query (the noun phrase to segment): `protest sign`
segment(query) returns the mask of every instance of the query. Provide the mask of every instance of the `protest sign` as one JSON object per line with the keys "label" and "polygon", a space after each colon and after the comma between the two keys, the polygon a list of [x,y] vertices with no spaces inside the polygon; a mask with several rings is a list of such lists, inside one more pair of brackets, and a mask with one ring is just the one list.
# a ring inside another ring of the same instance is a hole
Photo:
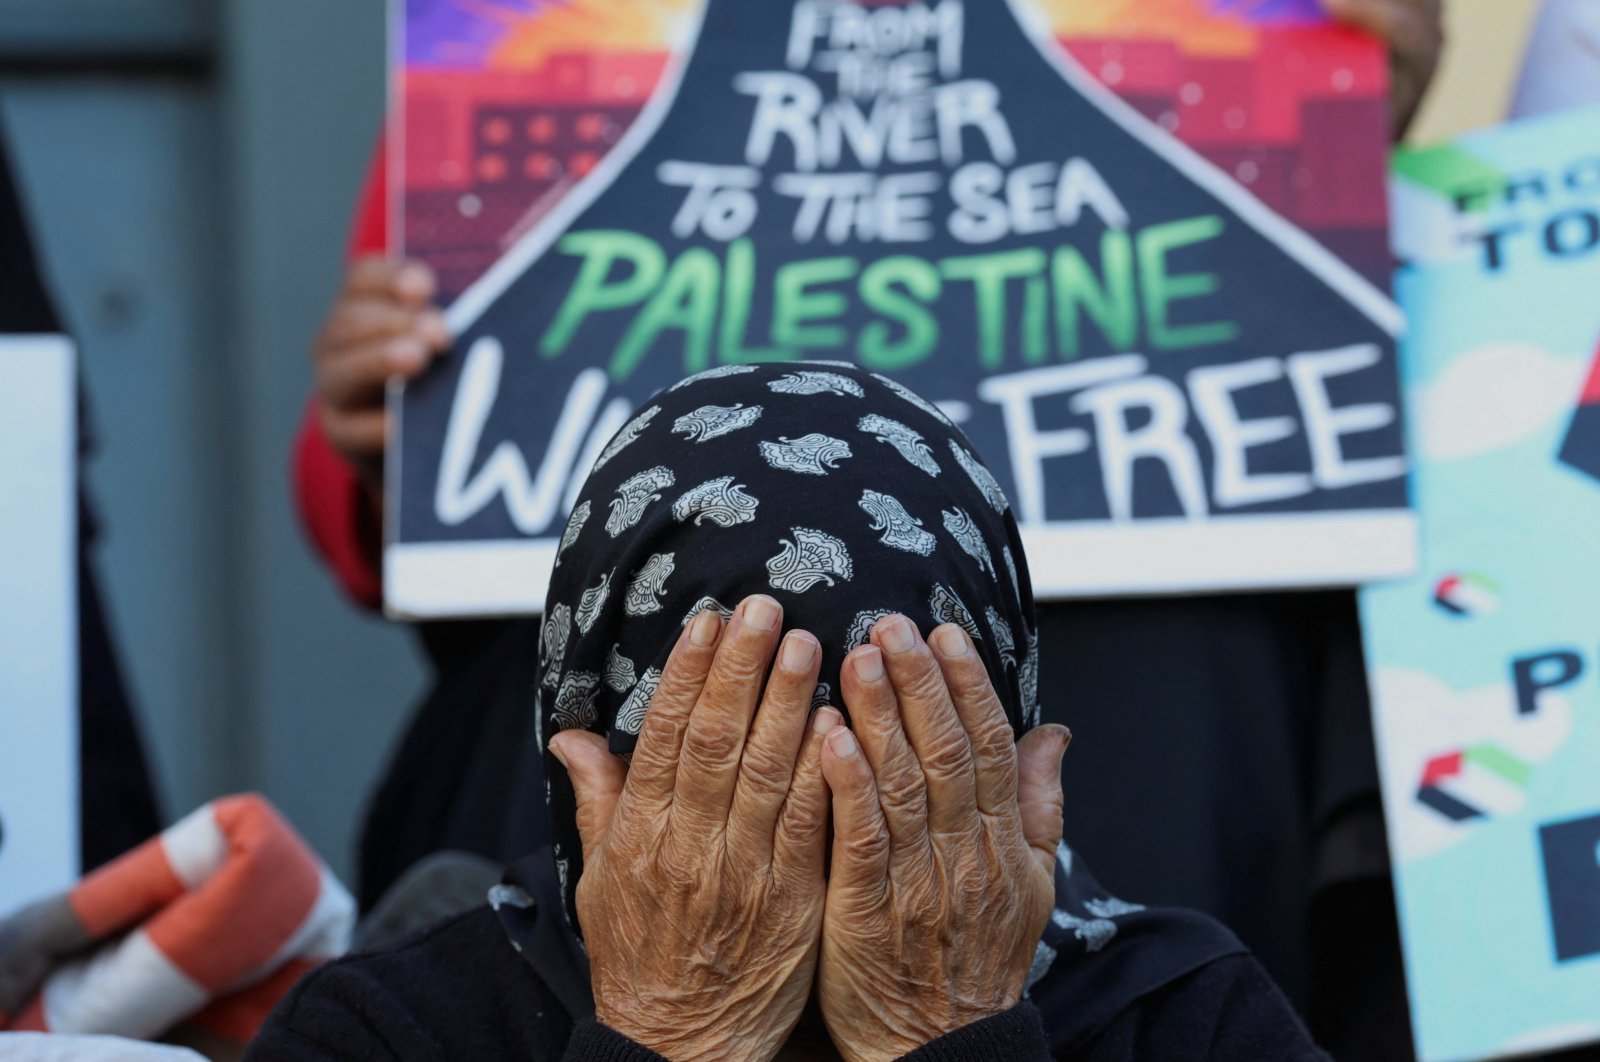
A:
{"label": "protest sign", "polygon": [[74,351],[71,342],[58,336],[0,336],[0,537],[0,919],[22,903],[71,886],[78,871],[78,780],[76,414]]}
{"label": "protest sign", "polygon": [[1414,456],[1414,490],[1422,527],[1420,571],[1410,580],[1364,589],[1361,601],[1387,816],[1416,1040],[1423,1062],[1509,1057],[1600,1038],[1600,604],[1593,589],[1600,581],[1600,354],[1600,110],[1508,126],[1397,157],[1394,180],[1397,290],[1411,326],[1401,357]]}
{"label": "protest sign", "polygon": [[1310,1],[1270,4],[927,0],[866,5],[820,0],[643,0],[541,5],[409,0],[402,32],[401,131],[391,138],[406,248],[440,270],[458,345],[436,368],[393,398],[400,425],[390,452],[386,603],[396,614],[435,615],[538,611],[572,499],[596,456],[641,400],[687,375],[765,360],[836,359],[879,371],[939,404],[965,430],[1015,502],[1040,597],[1237,587],[1346,584],[1409,571],[1414,552],[1393,354],[1399,314],[1372,276],[1384,274],[1385,61],[1377,44],[1324,23]]}

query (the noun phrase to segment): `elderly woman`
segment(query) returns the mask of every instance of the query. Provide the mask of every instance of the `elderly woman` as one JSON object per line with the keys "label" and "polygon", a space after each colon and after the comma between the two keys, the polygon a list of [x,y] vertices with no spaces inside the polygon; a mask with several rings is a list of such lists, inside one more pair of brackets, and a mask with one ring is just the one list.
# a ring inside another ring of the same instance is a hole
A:
{"label": "elderly woman", "polygon": [[1227,931],[1195,914],[1147,909],[1109,897],[1060,843],[1062,727],[1036,727],[1037,640],[1025,556],[1004,496],[960,432],[932,405],[888,380],[832,364],[728,367],[702,374],[655,397],[600,454],[560,545],[548,598],[537,677],[554,849],[515,864],[485,907],[432,928],[395,949],[336,962],[306,979],[280,1008],[250,1056],[261,1059],[1049,1059],[1321,1059],[1277,990]]}

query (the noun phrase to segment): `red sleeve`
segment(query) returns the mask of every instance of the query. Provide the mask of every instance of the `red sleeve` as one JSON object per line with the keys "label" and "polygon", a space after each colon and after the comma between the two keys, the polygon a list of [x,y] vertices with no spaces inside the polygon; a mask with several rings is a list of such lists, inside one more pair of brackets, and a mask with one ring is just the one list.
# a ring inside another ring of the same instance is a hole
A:
{"label": "red sleeve", "polygon": [[377,609],[382,602],[380,517],[372,500],[351,467],[324,437],[314,398],[309,402],[296,441],[293,460],[296,500],[305,528],[319,554],[351,598],[366,608]]}
{"label": "red sleeve", "polygon": [[[317,550],[349,596],[365,607],[376,609],[382,602],[380,517],[355,473],[324,437],[314,398],[308,403],[294,449],[293,468],[295,498],[303,523]],[[386,152],[382,141],[366,179],[354,221],[349,247],[350,258],[384,253],[389,249]]]}
{"label": "red sleeve", "polygon": [[389,249],[389,206],[387,192],[387,159],[385,142],[381,138],[376,155],[363,187],[355,218],[348,251],[352,259],[368,255],[385,254]]}

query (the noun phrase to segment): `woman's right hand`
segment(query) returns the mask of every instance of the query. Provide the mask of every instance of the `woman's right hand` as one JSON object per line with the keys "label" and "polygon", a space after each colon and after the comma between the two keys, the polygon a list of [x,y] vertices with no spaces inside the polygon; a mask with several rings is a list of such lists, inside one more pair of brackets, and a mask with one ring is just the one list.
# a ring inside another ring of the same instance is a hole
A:
{"label": "woman's right hand", "polygon": [[609,752],[604,737],[583,731],[564,731],[551,737],[550,749],[568,769],[577,798],[585,867],[577,887],[577,911],[588,951],[598,1021],[670,1059],[771,1059],[798,1022],[812,986],[822,922],[828,793],[820,769],[822,740],[843,718],[830,706],[809,713],[821,663],[820,644],[806,631],[789,632],[768,675],[782,626],[782,609],[770,596],[746,598],[726,628],[716,611],[701,611],[680,637],[647,712],[630,768]]}

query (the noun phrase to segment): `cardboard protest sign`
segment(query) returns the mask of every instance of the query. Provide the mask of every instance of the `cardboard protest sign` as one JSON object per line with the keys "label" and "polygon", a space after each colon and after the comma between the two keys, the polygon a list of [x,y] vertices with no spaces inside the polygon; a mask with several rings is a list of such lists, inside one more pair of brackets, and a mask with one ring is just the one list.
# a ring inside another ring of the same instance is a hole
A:
{"label": "cardboard protest sign", "polygon": [[1422,529],[1420,570],[1411,580],[1366,588],[1360,599],[1417,1048],[1424,1062],[1509,1057],[1600,1038],[1600,601],[1600,434],[1595,424],[1600,387],[1600,154],[1600,111],[1590,110],[1467,136],[1451,144],[1400,154],[1393,177],[1399,294],[1412,326],[1402,356],[1415,463],[1414,488]]}
{"label": "cardboard protest sign", "polygon": [[412,616],[537,611],[573,497],[597,454],[642,399],[689,374],[765,360],[845,360],[885,374],[934,401],[961,424],[1014,500],[1040,596],[1345,583],[1408,571],[1414,554],[1393,353],[1399,313],[1371,277],[1384,273],[1385,60],[1376,44],[1322,23],[1313,3],[920,1],[863,5],[822,0],[642,0],[542,5],[409,0],[404,27],[403,132],[394,139],[406,249],[439,267],[458,347],[395,401],[401,427],[391,453],[385,587],[390,610]]}
{"label": "cardboard protest sign", "polygon": [[70,886],[78,870],[78,782],[76,408],[74,349],[62,336],[0,336],[0,494],[5,518],[0,519],[0,919],[23,903]]}

